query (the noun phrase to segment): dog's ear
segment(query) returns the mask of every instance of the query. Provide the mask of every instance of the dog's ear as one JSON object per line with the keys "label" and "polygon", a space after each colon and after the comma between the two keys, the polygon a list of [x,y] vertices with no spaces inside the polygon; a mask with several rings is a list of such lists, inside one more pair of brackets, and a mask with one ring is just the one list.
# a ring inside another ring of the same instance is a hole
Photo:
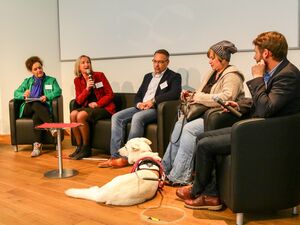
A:
{"label": "dog's ear", "polygon": [[152,157],[157,160],[161,162],[161,158],[159,157],[157,152],[153,153]]}
{"label": "dog's ear", "polygon": [[152,143],[149,139],[143,137],[139,139],[149,145],[153,144]]}

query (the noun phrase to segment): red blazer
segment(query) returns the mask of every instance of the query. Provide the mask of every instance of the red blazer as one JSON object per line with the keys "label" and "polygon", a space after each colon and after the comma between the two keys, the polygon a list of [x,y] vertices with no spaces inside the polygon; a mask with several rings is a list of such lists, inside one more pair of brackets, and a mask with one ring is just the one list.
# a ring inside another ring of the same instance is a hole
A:
{"label": "red blazer", "polygon": [[[97,98],[97,103],[99,107],[104,107],[109,113],[114,114],[115,112],[115,106],[113,102],[113,99],[114,95],[111,87],[107,79],[104,74],[105,73],[99,72],[93,72],[93,78],[95,83],[94,92]],[[86,81],[84,77],[80,76],[81,77],[76,77],[74,80],[76,95],[76,102],[80,105],[84,107],[88,107],[88,103],[87,98],[91,92],[86,89]]]}

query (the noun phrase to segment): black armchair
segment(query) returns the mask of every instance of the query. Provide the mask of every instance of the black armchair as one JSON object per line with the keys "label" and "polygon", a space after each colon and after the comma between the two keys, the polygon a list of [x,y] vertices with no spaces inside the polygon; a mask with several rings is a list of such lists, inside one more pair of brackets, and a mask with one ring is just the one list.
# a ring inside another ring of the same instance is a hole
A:
{"label": "black armchair", "polygon": [[[145,137],[152,141],[151,149],[159,153],[160,157],[162,157],[167,146],[169,141],[170,135],[172,131],[176,118],[179,101],[167,101],[159,104],[157,109],[158,113],[157,123],[152,123],[147,125],[145,129]],[[111,119],[102,119],[97,121],[95,125],[91,126],[91,147],[97,149],[109,154],[110,150],[111,128]],[[135,93],[114,93],[114,102],[117,108],[116,112],[129,107],[134,106]],[[76,108],[75,100],[73,99],[70,103],[69,107],[71,111]],[[72,136],[72,144],[76,145],[73,135]],[[130,128],[130,124],[129,123],[127,128],[128,132]]]}
{"label": "black armchair", "polygon": [[299,140],[300,126],[300,114],[296,114],[291,116],[263,119],[250,119],[241,121],[234,124],[232,128],[231,143],[231,155],[224,157],[219,157],[217,161],[217,169],[218,185],[221,199],[233,212],[237,213],[237,225],[243,224],[243,213],[270,210],[278,210],[292,208],[294,214],[296,211],[296,207],[300,202],[300,168],[299,164],[300,158]]}
{"label": "black armchair", "polygon": [[[18,151],[18,145],[32,144],[33,142],[32,130],[34,129],[33,122],[31,118],[19,118],[19,109],[22,102],[21,100],[13,99],[9,101],[9,110],[10,124],[11,144],[15,146],[15,150]],[[64,97],[60,96],[52,101],[53,115],[53,122],[63,122],[63,98]],[[56,144],[57,141],[55,137],[54,139],[48,131],[44,133],[42,143],[45,144]],[[63,131],[61,139],[62,141],[64,137]]]}

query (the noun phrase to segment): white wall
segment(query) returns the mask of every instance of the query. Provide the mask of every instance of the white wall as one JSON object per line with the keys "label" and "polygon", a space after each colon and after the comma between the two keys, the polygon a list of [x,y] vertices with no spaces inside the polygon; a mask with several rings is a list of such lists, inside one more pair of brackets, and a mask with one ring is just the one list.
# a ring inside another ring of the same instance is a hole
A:
{"label": "white wall", "polygon": [[59,52],[58,23],[57,0],[15,0],[7,1],[1,0],[0,15],[0,26],[1,30],[0,41],[0,59],[1,63],[0,76],[0,134],[9,134],[9,123],[8,104],[9,100],[13,98],[13,92],[21,83],[24,79],[30,75],[25,68],[25,60],[32,55],[39,55],[44,61],[44,66],[45,72],[58,78],[60,84],[60,69]]}
{"label": "white wall", "polygon": [[[0,15],[0,26],[1,30],[0,41],[0,59],[1,63],[0,76],[0,134],[9,134],[9,125],[8,102],[13,96],[14,91],[25,77],[29,76],[24,64],[25,60],[32,55],[38,55],[44,60],[46,73],[56,77],[63,90],[64,102],[64,116],[65,122],[69,122],[69,112],[68,105],[70,100],[74,97],[73,70],[74,62],[59,62],[59,47],[57,11],[57,1],[53,0],[17,0],[5,1],[1,0]],[[103,71],[107,76],[115,92],[136,92],[142,80],[144,74],[152,70],[152,66],[151,57],[136,58],[93,61],[93,68],[97,71]],[[209,68],[206,55],[186,55],[184,56],[171,56],[170,68],[183,74],[188,77],[188,82],[184,77],[183,82],[183,86],[189,86],[195,88],[199,85],[201,77]],[[253,52],[239,52],[232,56],[232,63],[238,66],[248,79],[250,79],[250,69],[253,62]],[[294,64],[300,68],[300,50],[290,50],[288,57]]]}

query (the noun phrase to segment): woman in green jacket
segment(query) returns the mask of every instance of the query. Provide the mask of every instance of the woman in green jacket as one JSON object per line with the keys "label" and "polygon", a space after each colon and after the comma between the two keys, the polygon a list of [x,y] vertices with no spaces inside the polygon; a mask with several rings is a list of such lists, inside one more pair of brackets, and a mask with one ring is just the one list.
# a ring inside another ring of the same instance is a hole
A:
{"label": "woman in green jacket", "polygon": [[[43,70],[43,63],[41,59],[36,56],[32,56],[26,60],[25,64],[28,71],[33,74],[31,77],[25,79],[19,87],[15,90],[14,94],[14,98],[20,100],[24,100],[20,107],[20,112],[19,117],[28,117],[33,119],[33,123],[34,127],[43,123],[52,121],[51,115],[52,111],[51,103],[53,99],[61,95],[61,89],[58,84],[55,78],[52,77],[45,74]],[[35,157],[41,155],[42,145],[41,141],[42,137],[42,130],[34,129],[33,131],[34,137],[33,150],[30,157]]]}

